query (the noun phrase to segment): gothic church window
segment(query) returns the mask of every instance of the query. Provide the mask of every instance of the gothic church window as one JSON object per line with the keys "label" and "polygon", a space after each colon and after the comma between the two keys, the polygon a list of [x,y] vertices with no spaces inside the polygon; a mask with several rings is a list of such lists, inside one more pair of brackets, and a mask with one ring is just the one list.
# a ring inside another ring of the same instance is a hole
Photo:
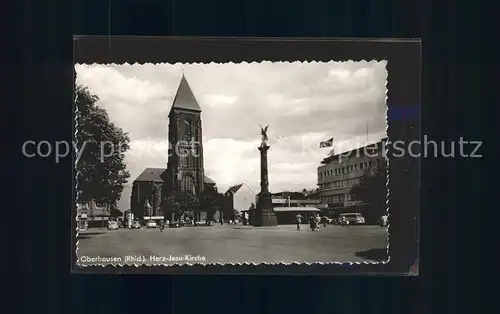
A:
{"label": "gothic church window", "polygon": [[192,124],[190,119],[186,119],[185,121],[184,119],[185,132],[185,136],[184,136],[186,141],[191,141],[192,139]]}
{"label": "gothic church window", "polygon": [[185,131],[184,134],[184,139],[187,143],[185,144],[188,144],[185,150],[184,149],[184,154],[186,157],[184,158],[185,166],[192,166],[194,163],[193,157],[193,153],[191,151],[191,141],[193,140],[192,123],[190,119],[185,119],[184,122]]}
{"label": "gothic church window", "polygon": [[196,192],[193,178],[189,175],[187,175],[182,179],[182,183],[181,188],[183,192],[188,192],[194,195],[196,194]]}

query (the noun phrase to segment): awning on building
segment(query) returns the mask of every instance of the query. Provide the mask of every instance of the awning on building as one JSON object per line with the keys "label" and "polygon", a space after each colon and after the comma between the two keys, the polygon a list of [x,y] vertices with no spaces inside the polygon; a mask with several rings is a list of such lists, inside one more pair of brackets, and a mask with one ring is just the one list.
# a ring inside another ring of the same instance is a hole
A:
{"label": "awning on building", "polygon": [[320,212],[320,209],[313,207],[275,207],[274,210],[276,212]]}
{"label": "awning on building", "polygon": [[[306,206],[302,207],[275,207],[273,208],[275,212],[320,212],[321,210],[315,207],[309,207]],[[250,211],[247,209],[245,210],[241,210],[242,213]]]}
{"label": "awning on building", "polygon": [[144,216],[144,219],[155,220],[163,220],[164,218],[164,216]]}

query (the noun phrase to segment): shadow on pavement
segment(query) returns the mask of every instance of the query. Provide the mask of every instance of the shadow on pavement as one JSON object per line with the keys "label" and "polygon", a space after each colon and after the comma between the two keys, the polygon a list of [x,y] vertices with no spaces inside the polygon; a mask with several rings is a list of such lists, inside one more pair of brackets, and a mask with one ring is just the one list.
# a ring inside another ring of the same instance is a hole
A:
{"label": "shadow on pavement", "polygon": [[87,239],[97,235],[103,234],[106,232],[88,232],[84,233],[81,233],[78,235],[78,239]]}
{"label": "shadow on pavement", "polygon": [[232,229],[239,230],[258,230],[275,229],[279,229],[283,230],[286,228],[280,228],[280,226],[264,226],[258,227],[248,226],[250,227],[242,226],[239,227],[235,226],[237,227],[232,227]]}
{"label": "shadow on pavement", "polygon": [[356,257],[360,257],[360,258],[372,260],[381,262],[383,261],[387,261],[388,257],[386,248],[382,248],[384,249],[373,249],[362,251],[356,252],[355,255]]}

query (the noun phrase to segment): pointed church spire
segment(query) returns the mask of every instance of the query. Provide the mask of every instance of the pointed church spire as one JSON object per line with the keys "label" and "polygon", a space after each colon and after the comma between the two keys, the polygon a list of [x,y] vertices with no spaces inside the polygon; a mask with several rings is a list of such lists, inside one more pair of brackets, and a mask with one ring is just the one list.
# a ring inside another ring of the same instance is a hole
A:
{"label": "pointed church spire", "polygon": [[173,101],[172,110],[176,108],[179,109],[184,109],[196,111],[202,111],[187,81],[183,71],[181,80],[176,94]]}

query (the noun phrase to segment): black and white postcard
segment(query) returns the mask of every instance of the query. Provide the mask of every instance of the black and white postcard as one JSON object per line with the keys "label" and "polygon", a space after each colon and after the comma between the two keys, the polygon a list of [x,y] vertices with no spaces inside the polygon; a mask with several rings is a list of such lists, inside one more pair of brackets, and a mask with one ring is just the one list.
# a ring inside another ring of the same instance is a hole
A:
{"label": "black and white postcard", "polygon": [[[390,58],[335,59],[333,54],[331,60],[263,60],[251,62],[185,61],[170,59],[141,62],[111,62],[75,60],[75,159],[74,236],[75,268],[86,269],[107,266],[114,269],[151,268],[202,269],[206,267],[230,268],[278,265],[282,268],[324,266],[333,265],[339,269],[366,267],[364,271],[381,272],[392,259],[390,247],[397,235],[392,229],[411,228],[414,239],[418,239],[418,210],[391,203],[393,185],[411,186],[418,195],[418,182],[409,183],[393,167],[394,154],[390,151],[398,132],[390,132],[391,119],[396,125],[402,119],[419,119],[408,110],[390,111],[390,81],[399,77],[389,71]],[[393,212],[405,210],[413,212],[393,216]],[[417,242],[408,241],[413,252]]]}

